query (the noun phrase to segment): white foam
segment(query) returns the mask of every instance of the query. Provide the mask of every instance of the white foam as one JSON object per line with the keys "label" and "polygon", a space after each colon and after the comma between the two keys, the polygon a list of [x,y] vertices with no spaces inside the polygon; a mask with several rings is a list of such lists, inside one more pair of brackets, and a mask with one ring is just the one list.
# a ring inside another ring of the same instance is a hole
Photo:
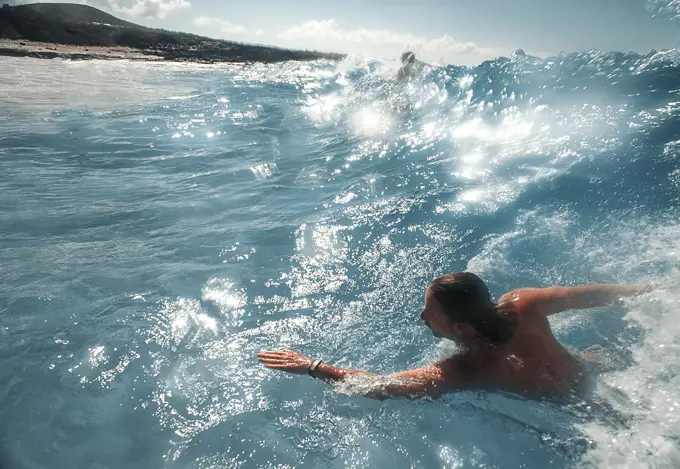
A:
{"label": "white foam", "polygon": [[[619,412],[628,417],[627,427],[619,428],[592,423],[583,426],[583,430],[595,444],[595,448],[586,455],[586,460],[598,467],[621,468],[674,468],[680,466],[680,447],[677,442],[680,431],[680,325],[678,318],[680,299],[678,254],[680,250],[680,223],[671,219],[652,220],[642,219],[634,222],[626,222],[624,228],[614,234],[607,247],[596,251],[600,269],[622,280],[632,281],[635,275],[643,275],[668,286],[629,302],[629,311],[625,319],[643,330],[643,338],[633,348],[634,365],[624,370],[605,375],[600,382],[598,392],[607,399],[613,391],[620,397],[608,400]],[[660,278],[653,279],[657,272]]]}

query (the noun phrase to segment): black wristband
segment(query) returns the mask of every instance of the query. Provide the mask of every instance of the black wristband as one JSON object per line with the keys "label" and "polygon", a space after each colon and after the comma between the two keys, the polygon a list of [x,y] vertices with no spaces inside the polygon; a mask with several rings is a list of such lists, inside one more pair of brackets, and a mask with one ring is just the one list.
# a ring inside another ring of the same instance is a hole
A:
{"label": "black wristband", "polygon": [[315,359],[312,363],[308,369],[308,374],[313,377],[314,377],[314,373],[322,362],[324,362],[320,359]]}

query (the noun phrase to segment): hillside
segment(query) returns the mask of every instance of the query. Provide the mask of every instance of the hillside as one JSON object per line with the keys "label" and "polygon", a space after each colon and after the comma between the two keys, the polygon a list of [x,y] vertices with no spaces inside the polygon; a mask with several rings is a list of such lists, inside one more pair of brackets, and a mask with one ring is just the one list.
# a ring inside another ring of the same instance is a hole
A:
{"label": "hillside", "polygon": [[61,3],[36,3],[16,6],[3,6],[0,10],[0,38],[77,46],[129,47],[168,60],[189,60],[210,62],[217,61],[246,62],[274,62],[292,60],[342,59],[343,55],[304,51],[298,51],[265,46],[250,45],[234,42],[207,38],[192,34],[153,29],[122,20],[88,5]]}

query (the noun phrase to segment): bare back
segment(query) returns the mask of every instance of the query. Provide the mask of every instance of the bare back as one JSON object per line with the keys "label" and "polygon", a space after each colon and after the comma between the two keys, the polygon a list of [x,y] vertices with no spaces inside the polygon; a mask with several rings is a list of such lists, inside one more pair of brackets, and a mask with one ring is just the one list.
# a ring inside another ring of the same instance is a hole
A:
{"label": "bare back", "polygon": [[515,314],[517,326],[513,338],[507,343],[485,352],[475,351],[468,352],[467,357],[460,357],[467,362],[474,362],[474,366],[465,366],[457,371],[467,374],[472,373],[479,378],[469,377],[472,381],[490,388],[503,389],[513,392],[546,395],[567,395],[583,381],[583,367],[553,336],[546,312],[540,310],[540,302],[536,301],[530,289],[521,289],[509,292],[502,296],[497,306],[498,314]]}

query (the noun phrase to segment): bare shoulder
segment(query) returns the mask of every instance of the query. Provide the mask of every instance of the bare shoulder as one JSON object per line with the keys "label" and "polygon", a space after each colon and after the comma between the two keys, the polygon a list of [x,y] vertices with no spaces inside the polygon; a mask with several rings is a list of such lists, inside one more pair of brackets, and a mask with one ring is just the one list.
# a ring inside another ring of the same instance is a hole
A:
{"label": "bare shoulder", "polygon": [[518,302],[522,293],[525,289],[516,289],[508,292],[504,294],[499,298],[498,303],[499,306],[503,305],[504,306],[512,306]]}
{"label": "bare shoulder", "polygon": [[530,315],[537,312],[540,313],[541,305],[545,303],[546,297],[550,295],[550,289],[538,288],[521,288],[507,292],[499,299],[498,304],[499,309],[513,310],[525,316]]}
{"label": "bare shoulder", "polygon": [[498,302],[498,307],[501,311],[506,310],[511,310],[518,314],[524,313],[532,309],[531,306],[535,301],[537,295],[540,289],[528,288],[520,288],[508,292],[501,296]]}

